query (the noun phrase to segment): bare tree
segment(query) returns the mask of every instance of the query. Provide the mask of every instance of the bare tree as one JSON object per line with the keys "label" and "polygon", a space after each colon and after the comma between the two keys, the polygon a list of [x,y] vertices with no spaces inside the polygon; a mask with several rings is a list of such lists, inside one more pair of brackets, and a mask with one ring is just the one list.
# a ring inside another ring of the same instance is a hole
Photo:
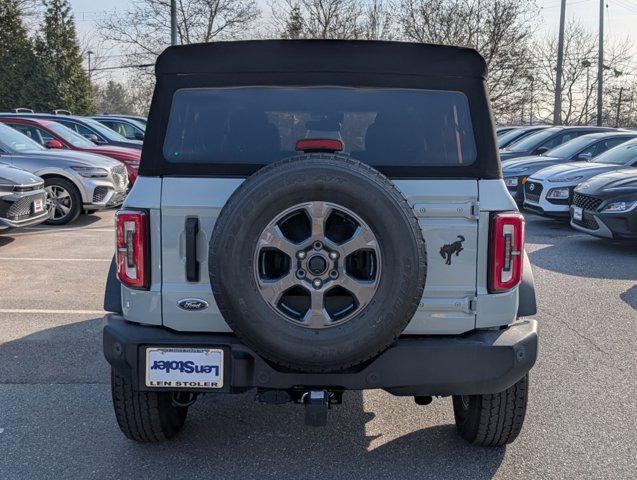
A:
{"label": "bare tree", "polygon": [[[186,44],[242,37],[249,28],[258,18],[260,13],[255,0],[177,0],[177,22],[179,43]],[[169,44],[170,34],[170,0],[142,0],[132,3],[130,10],[104,18],[98,25],[104,39],[112,42],[128,52],[141,57],[155,57]]]}
{"label": "bare tree", "polygon": [[534,0],[396,0],[393,5],[404,38],[412,41],[464,46],[472,47],[479,51],[485,59],[489,70],[488,85],[495,116],[499,118],[514,114],[518,116],[530,83],[528,64],[532,55],[531,48],[534,29],[534,17],[538,11]]}
{"label": "bare tree", "polygon": [[346,39],[387,39],[392,37],[392,27],[391,18],[385,4],[382,0],[275,0],[271,3],[272,19],[277,36],[284,38]]}
{"label": "bare tree", "polygon": [[[118,56],[109,54],[112,50],[111,46],[98,40],[91,32],[86,32],[78,35],[78,39],[80,48],[80,54],[83,60],[85,69],[89,72],[91,82],[96,82],[102,80],[106,75],[106,71],[102,69],[108,66],[113,58],[118,58]],[[89,53],[90,51],[90,73],[89,70]]]}
{"label": "bare tree", "polygon": [[[571,22],[566,27],[564,39],[564,59],[562,83],[562,118],[564,124],[589,124],[596,115],[597,67],[597,35],[575,22]],[[604,123],[610,125],[614,123],[617,102],[613,100],[618,98],[620,84],[632,73],[630,44],[627,40],[619,42],[608,42],[605,51],[604,74],[605,95],[604,108]],[[539,105],[545,116],[551,111],[555,88],[557,36],[553,35],[537,43],[533,50],[535,54],[533,64],[541,94]]]}
{"label": "bare tree", "polygon": [[605,108],[604,123],[611,126],[620,127],[631,127],[637,125],[637,113],[635,109],[637,105],[637,82],[633,78],[613,86],[610,90],[606,92]]}
{"label": "bare tree", "polygon": [[398,35],[395,28],[395,23],[386,2],[382,0],[372,0],[365,8],[363,19],[363,30],[364,38],[368,40],[392,40],[396,39]]}
{"label": "bare tree", "polygon": [[335,39],[333,38],[350,39],[360,38],[361,34],[360,22],[363,12],[362,4],[355,0],[275,0],[271,5],[274,23],[278,26],[282,34],[281,22],[288,23],[288,19],[292,20],[301,16],[299,24],[302,28],[298,38]]}
{"label": "bare tree", "polygon": [[[110,43],[120,51],[119,64],[128,66],[143,65],[155,62],[156,57],[170,44],[170,0],[140,0],[133,2],[128,10],[105,17],[98,24],[102,40]],[[176,0],[178,41],[185,44],[231,39],[244,38],[261,14],[255,0]],[[138,110],[144,110],[149,102],[154,82],[152,69],[142,67],[136,68],[130,68],[131,85],[135,85],[139,95],[145,95],[145,98],[139,100]]]}

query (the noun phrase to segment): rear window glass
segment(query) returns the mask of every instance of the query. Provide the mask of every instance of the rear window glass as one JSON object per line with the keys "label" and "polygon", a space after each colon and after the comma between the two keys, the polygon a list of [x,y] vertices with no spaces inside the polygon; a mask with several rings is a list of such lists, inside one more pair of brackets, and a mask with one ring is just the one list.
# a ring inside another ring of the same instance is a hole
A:
{"label": "rear window glass", "polygon": [[374,89],[335,87],[242,87],[238,88],[186,89],[177,91],[174,96],[163,149],[165,160],[174,163],[207,164],[268,164],[293,154],[298,141],[304,139],[337,139],[342,141],[345,153],[374,166],[409,166],[428,165],[457,166],[470,165],[476,161],[476,149],[467,98],[461,92],[411,89]]}

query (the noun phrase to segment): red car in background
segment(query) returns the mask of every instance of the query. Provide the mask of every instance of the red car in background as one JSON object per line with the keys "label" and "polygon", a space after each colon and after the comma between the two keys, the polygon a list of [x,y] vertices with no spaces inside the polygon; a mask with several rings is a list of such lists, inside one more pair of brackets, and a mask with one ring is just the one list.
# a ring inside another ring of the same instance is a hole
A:
{"label": "red car in background", "polygon": [[83,151],[107,156],[122,162],[126,167],[129,178],[129,184],[132,186],[136,179],[141,155],[141,151],[137,149],[105,145],[97,145],[71,130],[65,126],[50,120],[30,118],[13,118],[0,118],[1,122],[19,131],[38,143],[50,149],[67,149]]}

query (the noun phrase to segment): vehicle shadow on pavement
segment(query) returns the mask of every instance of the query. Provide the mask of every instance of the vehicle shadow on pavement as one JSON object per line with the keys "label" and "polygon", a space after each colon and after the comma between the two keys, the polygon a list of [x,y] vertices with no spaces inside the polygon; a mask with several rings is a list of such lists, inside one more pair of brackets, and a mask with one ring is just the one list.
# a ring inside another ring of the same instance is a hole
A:
{"label": "vehicle shadow on pavement", "polygon": [[80,215],[77,220],[72,223],[67,227],[82,227],[89,226],[103,219],[99,216],[93,213],[89,214]]}
{"label": "vehicle shadow on pavement", "polygon": [[605,240],[587,236],[577,236],[557,240],[551,245],[528,252],[532,265],[548,270],[568,275],[591,278],[625,280],[637,280],[637,250],[634,245],[622,243],[616,243]]}
{"label": "vehicle shadow on pavement", "polygon": [[[297,405],[275,406],[258,405],[253,402],[253,394],[247,394],[240,397],[206,396],[193,411],[185,429],[175,442],[175,446],[186,447],[193,465],[217,457],[220,469],[228,473],[227,478],[247,478],[261,470],[260,478],[307,478],[311,475],[335,478],[466,478],[491,479],[504,459],[505,449],[485,449],[469,445],[457,435],[454,425],[447,424],[432,426],[405,433],[403,419],[390,416],[375,420],[375,414],[367,411],[362,392],[350,392],[344,396],[344,403],[330,410],[327,427],[313,428],[304,425],[303,408]],[[428,416],[427,408],[413,406],[421,415]],[[370,422],[374,422],[373,435],[368,431]],[[398,416],[412,412],[395,412]],[[244,457],[238,466],[235,460]],[[398,400],[388,396],[390,402]]]}
{"label": "vehicle shadow on pavement", "polygon": [[58,384],[105,383],[109,381],[107,364],[103,357],[101,341],[102,318],[90,319],[38,331],[13,340],[3,342],[1,339],[14,336],[11,326],[0,334],[0,384]]}
{"label": "vehicle shadow on pavement", "polygon": [[0,230],[0,248],[9,244],[15,241],[15,240],[16,239],[11,236],[12,231],[13,230],[10,229],[6,230]]}
{"label": "vehicle shadow on pavement", "polygon": [[637,310],[637,283],[636,285],[621,294],[620,293],[620,298],[634,309]]}
{"label": "vehicle shadow on pavement", "polygon": [[505,448],[489,449],[471,446],[458,436],[450,420],[448,399],[436,399],[432,405],[421,408],[408,399],[400,399],[381,392],[347,392],[342,403],[330,410],[327,427],[315,428],[304,426],[304,409],[298,405],[269,406],[254,403],[254,392],[238,395],[204,395],[192,407],[184,429],[173,441],[155,445],[139,444],[126,440],[118,429],[112,407],[108,382],[109,370],[101,350],[101,318],[57,326],[20,337],[0,336],[0,362],[0,391],[5,393],[0,425],[5,432],[0,438],[4,459],[0,459],[0,472],[6,461],[10,478],[44,478],[43,472],[68,468],[70,460],[74,468],[68,471],[68,478],[221,478],[298,479],[318,476],[322,478],[470,478],[489,479],[497,472],[506,452]]}

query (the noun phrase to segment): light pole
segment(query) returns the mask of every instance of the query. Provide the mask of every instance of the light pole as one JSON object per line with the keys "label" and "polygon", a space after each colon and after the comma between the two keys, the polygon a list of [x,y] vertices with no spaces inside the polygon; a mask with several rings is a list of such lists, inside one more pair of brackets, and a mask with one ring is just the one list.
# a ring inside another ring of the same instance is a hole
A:
{"label": "light pole", "polygon": [[603,48],[604,36],[604,0],[600,0],[599,9],[599,43],[598,64],[597,107],[597,126],[602,126],[603,116],[603,71],[604,67],[603,60],[604,46]]}
{"label": "light pole", "polygon": [[177,17],[176,4],[176,0],[171,0],[170,6],[171,12],[170,10],[171,20],[171,45],[177,45],[178,41],[177,40]]}
{"label": "light pole", "polygon": [[527,75],[526,77],[530,82],[530,105],[529,120],[529,124],[533,126],[533,119],[534,97],[534,80],[535,80],[533,75]]}
{"label": "light pole", "polygon": [[587,126],[589,122],[589,107],[590,85],[590,68],[592,64],[588,59],[584,59],[581,63],[582,66],[586,68],[586,93],[584,110],[585,120]]}
{"label": "light pole", "polygon": [[91,65],[91,55],[95,54],[94,53],[92,50],[88,50],[87,52],[88,60],[88,70],[89,84],[91,81],[91,72],[92,74]]}
{"label": "light pole", "polygon": [[556,125],[561,125],[562,121],[561,118],[562,100],[561,96],[562,92],[563,56],[564,46],[565,13],[566,7],[566,0],[561,0],[560,20],[557,59],[557,63],[555,97],[554,101],[553,124]]}

